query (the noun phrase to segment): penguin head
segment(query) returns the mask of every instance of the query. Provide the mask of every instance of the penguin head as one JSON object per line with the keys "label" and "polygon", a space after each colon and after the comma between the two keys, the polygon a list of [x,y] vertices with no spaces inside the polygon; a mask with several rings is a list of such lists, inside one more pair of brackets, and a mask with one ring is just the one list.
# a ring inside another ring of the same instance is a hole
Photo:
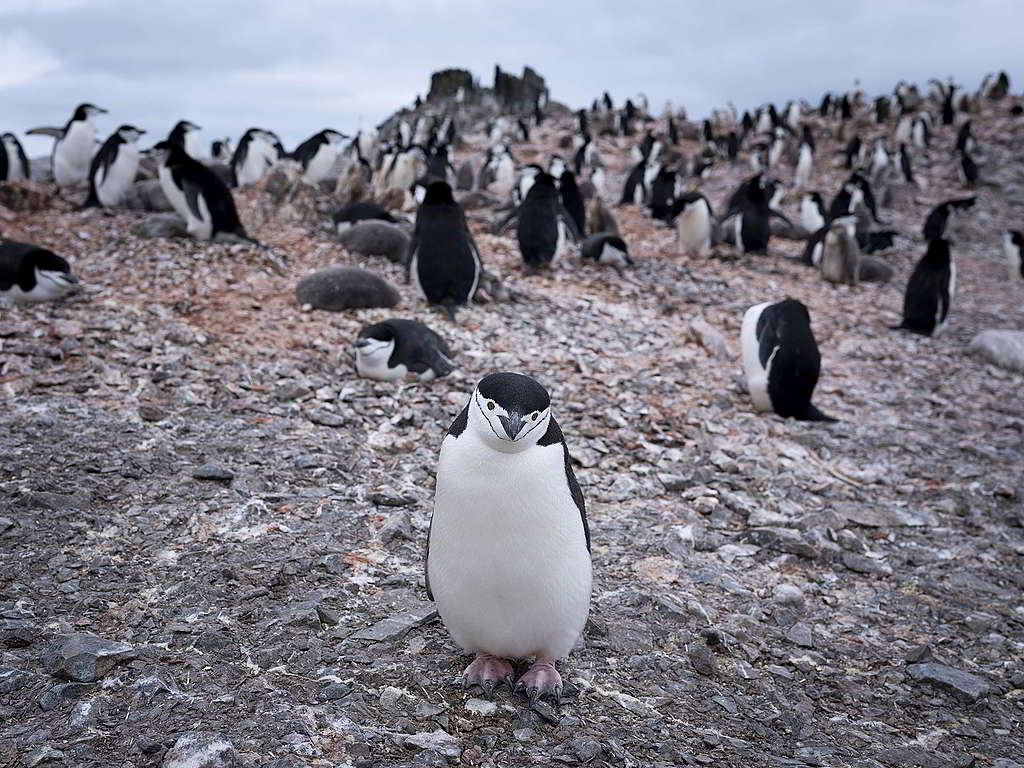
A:
{"label": "penguin head", "polygon": [[359,333],[354,345],[355,357],[365,365],[370,362],[379,363],[386,362],[390,357],[394,349],[396,341],[394,329],[387,321],[364,327]]}
{"label": "penguin head", "polygon": [[76,108],[73,118],[74,121],[86,121],[98,114],[105,114],[107,110],[96,106],[90,103],[83,103]]}
{"label": "penguin head", "polygon": [[188,133],[194,131],[201,130],[201,127],[187,120],[180,120],[172,130],[172,134],[175,131],[179,131],[184,133]]}
{"label": "penguin head", "polygon": [[145,131],[128,124],[123,124],[117,129],[117,133],[124,142],[129,143],[136,143]]}
{"label": "penguin head", "polygon": [[73,274],[69,263],[62,257],[45,248],[36,248],[25,255],[20,271],[24,274],[34,274],[35,286],[22,301],[33,302],[56,300],[78,290],[78,281]]}
{"label": "penguin head", "polygon": [[511,372],[501,372],[488,375],[479,382],[471,397],[469,405],[468,425],[484,443],[495,450],[506,453],[517,453],[535,445],[546,432],[551,417],[550,408],[550,396],[543,386],[529,376]]}
{"label": "penguin head", "polygon": [[548,172],[554,178],[560,178],[562,174],[567,168],[563,159],[560,155],[556,154],[551,156],[549,163]]}
{"label": "penguin head", "polygon": [[343,139],[348,137],[345,134],[331,129],[324,129],[321,133],[328,144],[340,144]]}

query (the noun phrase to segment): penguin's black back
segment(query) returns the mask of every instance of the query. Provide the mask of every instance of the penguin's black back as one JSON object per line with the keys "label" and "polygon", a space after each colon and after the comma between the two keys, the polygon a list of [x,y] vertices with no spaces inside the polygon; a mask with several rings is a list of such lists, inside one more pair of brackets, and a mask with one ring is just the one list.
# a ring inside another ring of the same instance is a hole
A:
{"label": "penguin's black back", "polygon": [[157,147],[166,147],[171,153],[168,163],[174,183],[180,187],[193,214],[199,217],[198,201],[200,197],[204,200],[210,215],[213,235],[222,232],[249,239],[239,219],[231,191],[220,177],[205,165],[189,156],[181,146],[162,141]]}
{"label": "penguin's black back", "polygon": [[782,417],[808,421],[836,421],[821,413],[810,402],[819,377],[821,358],[811,327],[809,313],[805,305],[796,299],[787,299],[764,308],[757,322],[758,354],[762,367],[768,367],[771,360],[768,376],[768,394],[775,412]]}
{"label": "penguin's black back", "polygon": [[447,344],[437,333],[421,322],[399,318],[393,318],[363,328],[358,335],[359,338],[369,337],[385,341],[394,339],[395,345],[388,362],[389,369],[403,364],[411,372],[420,374],[432,369],[438,377],[446,375],[454,369],[451,352]]}
{"label": "penguin's black back", "polygon": [[451,316],[454,306],[468,304],[476,285],[480,266],[476,249],[469,232],[462,209],[454,200],[449,185],[444,182],[432,182],[417,213],[412,249],[416,260],[417,277],[428,302],[445,306]]}
{"label": "penguin's black back", "polygon": [[384,207],[372,202],[364,201],[357,201],[344,206],[335,213],[333,219],[336,225],[343,222],[350,222],[354,223],[359,221],[377,219],[396,224],[395,218]]}
{"label": "penguin's black back", "polygon": [[932,335],[937,327],[948,315],[951,300],[950,291],[952,265],[950,253],[949,242],[943,238],[937,238],[929,242],[927,252],[917,263],[908,281],[904,297],[903,320],[899,328],[925,335]]}
{"label": "penguin's black back", "polygon": [[63,258],[49,250],[33,244],[10,240],[0,238],[0,291],[8,291],[16,284],[24,291],[30,291],[35,285],[35,270],[62,272],[70,274],[71,270],[69,263]]}
{"label": "penguin's black back", "polygon": [[658,174],[651,186],[650,207],[652,217],[658,220],[667,221],[671,216],[675,195],[677,175],[674,170],[664,168]]}
{"label": "penguin's black back", "polygon": [[317,133],[304,141],[291,153],[291,157],[302,165],[304,169],[308,167],[309,163],[317,153],[322,144],[327,142],[326,130]]}
{"label": "penguin's black back", "polygon": [[620,204],[632,204],[636,202],[636,193],[638,186],[642,191],[641,198],[646,197],[646,190],[643,189],[644,185],[644,177],[646,166],[645,161],[639,161],[630,172],[625,183]]}
{"label": "penguin's black back", "polygon": [[539,173],[519,209],[518,240],[521,254],[525,263],[532,266],[550,263],[554,257],[558,239],[558,221],[561,203],[558,190],[555,188],[553,179],[548,173]]}
{"label": "penguin's black back", "polygon": [[585,232],[585,208],[582,196],[576,183],[575,175],[570,170],[565,170],[560,177],[560,193],[563,206],[575,224],[577,232],[582,236]]}

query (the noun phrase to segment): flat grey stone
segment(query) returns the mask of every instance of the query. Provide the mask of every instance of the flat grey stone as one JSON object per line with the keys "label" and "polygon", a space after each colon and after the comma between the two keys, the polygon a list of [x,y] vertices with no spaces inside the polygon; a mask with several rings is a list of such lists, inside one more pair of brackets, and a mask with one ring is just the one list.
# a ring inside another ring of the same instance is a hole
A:
{"label": "flat grey stone", "polygon": [[93,682],[99,680],[117,664],[137,658],[137,653],[131,645],[86,634],[69,634],[59,636],[47,646],[42,655],[42,665],[47,672],[58,677],[77,682]]}
{"label": "flat grey stone", "polygon": [[916,680],[929,683],[950,693],[964,701],[976,701],[987,694],[992,686],[982,677],[936,662],[919,663],[907,666],[908,673]]}
{"label": "flat grey stone", "polygon": [[438,614],[435,605],[429,602],[418,602],[393,615],[351,635],[351,639],[377,642],[381,642],[399,639],[412,629],[423,625],[436,618]]}
{"label": "flat grey stone", "polygon": [[223,467],[212,464],[205,464],[195,468],[192,472],[192,478],[200,480],[206,480],[224,482],[229,482],[233,480],[235,476],[233,472]]}
{"label": "flat grey stone", "polygon": [[162,768],[234,768],[240,764],[238,756],[230,740],[221,733],[203,731],[183,733],[163,758]]}

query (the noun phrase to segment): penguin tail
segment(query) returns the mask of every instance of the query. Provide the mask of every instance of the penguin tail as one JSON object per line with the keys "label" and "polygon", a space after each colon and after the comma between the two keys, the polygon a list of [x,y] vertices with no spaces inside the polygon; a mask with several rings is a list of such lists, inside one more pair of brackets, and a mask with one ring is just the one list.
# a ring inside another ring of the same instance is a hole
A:
{"label": "penguin tail", "polygon": [[447,315],[449,320],[453,323],[457,323],[456,316],[456,304],[454,300],[450,298],[445,298],[441,303],[443,308]]}
{"label": "penguin tail", "polygon": [[838,419],[824,414],[813,405],[809,403],[804,413],[799,416],[797,420],[804,421],[818,422],[835,423],[839,421]]}

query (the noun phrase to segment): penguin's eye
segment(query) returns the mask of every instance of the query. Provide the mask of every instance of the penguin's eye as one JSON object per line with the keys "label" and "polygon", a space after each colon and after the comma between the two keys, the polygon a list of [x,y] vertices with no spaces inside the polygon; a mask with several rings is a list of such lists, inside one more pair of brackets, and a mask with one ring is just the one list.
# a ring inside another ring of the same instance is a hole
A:
{"label": "penguin's eye", "polygon": [[494,410],[496,406],[496,404],[493,400],[488,400],[486,403],[488,410]]}
{"label": "penguin's eye", "polygon": [[539,415],[539,412],[533,412],[530,417],[531,421],[536,421]]}

